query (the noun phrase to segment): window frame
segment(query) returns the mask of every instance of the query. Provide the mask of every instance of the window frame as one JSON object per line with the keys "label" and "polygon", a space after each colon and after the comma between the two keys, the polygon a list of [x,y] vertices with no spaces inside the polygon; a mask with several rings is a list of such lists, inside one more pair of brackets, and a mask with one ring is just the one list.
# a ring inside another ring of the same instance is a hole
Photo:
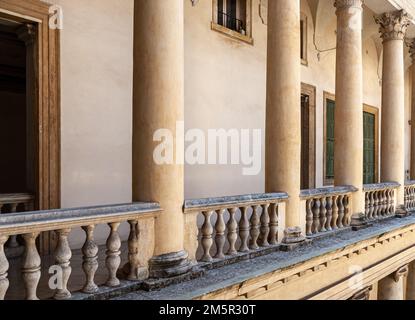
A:
{"label": "window frame", "polygon": [[[327,100],[331,100],[336,102],[336,98],[334,94],[324,91],[323,96],[324,101],[323,124],[324,133],[323,136],[323,182],[324,186],[330,186],[334,185],[334,179],[327,179],[326,172],[327,146]],[[380,181],[379,176],[379,152],[380,148],[379,133],[379,126],[380,122],[379,115],[379,108],[365,104],[363,104],[362,109],[362,116],[364,112],[366,112],[375,115],[375,183],[378,183]],[[362,175],[362,183],[364,178]],[[363,147],[363,140],[362,142],[362,149]]]}
{"label": "window frame", "polygon": [[246,36],[240,33],[217,23],[218,19],[218,0],[212,0],[212,14],[211,29],[227,36],[234,39],[253,45],[254,43],[252,35],[252,0],[242,0],[246,2],[246,16],[245,20],[246,28]]}

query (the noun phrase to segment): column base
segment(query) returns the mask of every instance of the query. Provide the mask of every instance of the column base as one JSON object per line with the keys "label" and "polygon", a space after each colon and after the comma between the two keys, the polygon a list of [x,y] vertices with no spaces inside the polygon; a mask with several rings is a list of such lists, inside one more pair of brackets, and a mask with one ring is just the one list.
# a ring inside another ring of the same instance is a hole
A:
{"label": "column base", "polygon": [[368,222],[368,221],[365,214],[364,213],[360,213],[352,216],[351,226],[353,231],[357,231],[368,228],[372,226],[372,224]]}
{"label": "column base", "polygon": [[290,228],[287,228],[284,232],[284,237],[282,242],[280,246],[280,250],[288,252],[288,251],[292,251],[301,246],[312,243],[311,242],[311,240],[306,238],[302,234],[301,228],[299,227],[294,227]]}
{"label": "column base", "polygon": [[410,212],[406,209],[405,205],[401,205],[397,207],[395,214],[395,216],[399,218],[403,218],[409,216],[410,214]]}
{"label": "column base", "polygon": [[191,262],[188,258],[188,253],[184,250],[179,252],[166,254],[154,257],[150,260],[149,265],[149,274],[150,278],[169,278],[179,276],[187,273],[192,270],[193,266]]}

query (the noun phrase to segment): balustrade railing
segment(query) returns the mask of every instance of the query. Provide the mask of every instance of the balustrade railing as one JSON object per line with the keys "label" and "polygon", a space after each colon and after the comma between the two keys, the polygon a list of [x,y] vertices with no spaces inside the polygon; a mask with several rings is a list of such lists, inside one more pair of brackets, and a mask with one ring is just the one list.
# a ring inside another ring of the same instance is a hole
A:
{"label": "balustrade railing", "polygon": [[385,183],[364,185],[363,190],[365,193],[365,218],[369,221],[378,220],[394,216],[396,211],[395,196],[396,190],[400,185],[394,182],[389,182]]}
{"label": "balustrade railing", "polygon": [[281,203],[285,202],[288,198],[287,193],[277,193],[275,194],[261,194],[207,199],[191,200],[185,202],[184,210],[186,215],[194,214],[197,218],[192,222],[199,223],[199,226],[194,226],[193,233],[197,233],[199,230],[198,245],[193,248],[197,250],[198,254],[190,252],[194,259],[203,262],[210,262],[214,260],[221,260],[241,254],[257,251],[263,248],[267,248],[278,245],[279,239],[282,234],[283,227],[279,220],[284,212],[280,212]]}
{"label": "balustrade railing", "polygon": [[411,212],[415,211],[415,181],[407,181],[405,184],[405,206],[407,211]]}
{"label": "balustrade railing", "polygon": [[[34,210],[34,196],[30,194],[24,193],[17,193],[13,194],[0,194],[0,214],[7,214],[19,212],[25,212],[29,211]],[[14,257],[18,256],[22,253],[20,245],[18,241],[17,236],[13,235],[9,239],[6,245],[7,249],[7,257]]]}
{"label": "balustrade railing", "polygon": [[141,241],[145,240],[140,237],[142,229],[142,223],[147,223],[149,219],[154,224],[154,219],[161,210],[158,204],[152,203],[137,203],[133,204],[97,207],[8,214],[0,216],[0,300],[4,299],[9,288],[10,282],[8,276],[10,265],[4,250],[5,242],[12,236],[21,235],[24,241],[25,252],[20,270],[25,288],[25,296],[27,300],[38,300],[37,290],[41,274],[41,267],[43,260],[37,249],[36,240],[41,232],[55,231],[57,235],[57,244],[54,253],[55,266],[59,267],[61,271],[61,280],[58,287],[53,295],[54,299],[67,299],[71,297],[71,293],[68,288],[72,270],[71,264],[72,252],[69,241],[69,234],[76,228],[82,228],[87,238],[82,249],[83,259],[82,269],[85,275],[85,280],[82,292],[90,294],[98,292],[98,285],[95,281],[95,274],[98,268],[98,260],[99,248],[94,238],[94,231],[96,226],[104,224],[108,225],[109,233],[106,244],[105,263],[108,275],[105,287],[117,287],[120,283],[117,273],[121,263],[121,239],[118,230],[121,223],[128,222],[130,226],[130,236],[128,242],[128,262],[123,269],[128,280],[134,281],[147,274],[144,269],[143,258],[139,249]]}
{"label": "balustrade railing", "polygon": [[315,236],[324,233],[349,227],[351,222],[351,212],[349,207],[351,194],[358,190],[354,187],[350,186],[345,186],[341,187],[325,188],[309,190],[303,190],[301,193],[302,200],[305,201],[306,213],[306,236]]}

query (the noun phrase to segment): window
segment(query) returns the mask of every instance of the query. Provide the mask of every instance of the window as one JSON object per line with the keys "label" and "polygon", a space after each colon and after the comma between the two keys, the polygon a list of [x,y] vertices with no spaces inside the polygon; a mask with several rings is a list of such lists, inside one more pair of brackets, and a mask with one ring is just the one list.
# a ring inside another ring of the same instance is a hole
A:
{"label": "window", "polygon": [[213,14],[212,29],[220,32],[233,38],[247,42],[251,44],[253,43],[251,36],[251,0],[213,0]]}
{"label": "window", "polygon": [[[378,108],[365,105],[363,107],[363,130],[364,128],[363,151],[364,158],[363,167],[363,183],[365,184],[378,183],[378,140]],[[335,96],[325,92],[324,97],[325,114],[324,119],[325,123],[324,128],[324,137],[325,141],[324,148],[324,185],[334,185],[334,155],[335,139],[334,135],[335,117]]]}
{"label": "window", "polygon": [[301,59],[302,64],[307,66],[308,64],[307,52],[308,42],[307,32],[308,30],[307,17],[306,15],[302,13],[301,16],[300,27],[301,47],[300,51]]}

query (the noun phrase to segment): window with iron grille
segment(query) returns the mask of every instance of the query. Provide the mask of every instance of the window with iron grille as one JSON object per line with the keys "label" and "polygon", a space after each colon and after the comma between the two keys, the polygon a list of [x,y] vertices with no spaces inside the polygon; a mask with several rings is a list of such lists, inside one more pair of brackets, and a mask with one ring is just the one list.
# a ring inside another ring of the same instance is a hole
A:
{"label": "window with iron grille", "polygon": [[226,34],[247,42],[252,42],[251,35],[251,0],[213,0],[213,14],[212,29]]}

